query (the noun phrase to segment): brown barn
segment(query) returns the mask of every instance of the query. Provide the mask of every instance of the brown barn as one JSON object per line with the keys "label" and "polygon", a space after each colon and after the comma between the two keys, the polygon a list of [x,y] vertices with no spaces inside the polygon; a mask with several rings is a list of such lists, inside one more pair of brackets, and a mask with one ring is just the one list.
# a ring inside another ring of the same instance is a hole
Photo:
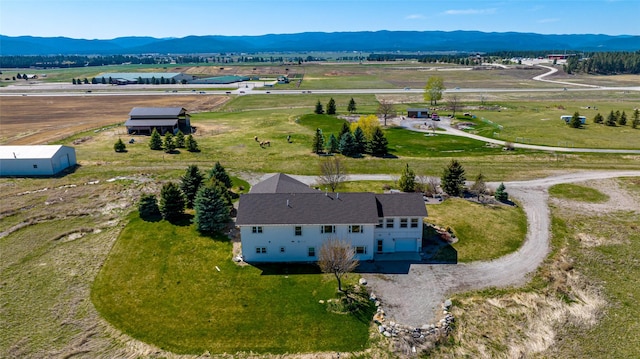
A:
{"label": "brown barn", "polygon": [[190,116],[183,107],[136,107],[131,110],[128,121],[124,122],[129,134],[150,135],[155,127],[157,132],[163,135],[169,132],[175,135],[179,130],[186,134],[191,133]]}

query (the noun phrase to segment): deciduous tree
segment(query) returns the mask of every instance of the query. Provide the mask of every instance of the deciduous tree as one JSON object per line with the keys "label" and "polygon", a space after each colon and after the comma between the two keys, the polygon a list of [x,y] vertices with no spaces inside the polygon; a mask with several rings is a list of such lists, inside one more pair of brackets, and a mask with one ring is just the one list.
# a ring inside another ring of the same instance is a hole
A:
{"label": "deciduous tree", "polygon": [[436,76],[431,76],[427,81],[425,88],[424,99],[432,105],[437,105],[437,101],[442,99],[442,94],[445,89],[444,83],[442,77]]}
{"label": "deciduous tree", "polygon": [[385,128],[387,125],[387,119],[391,117],[395,117],[396,116],[396,112],[395,107],[391,102],[385,100],[381,100],[377,109],[377,114],[383,118]]}
{"label": "deciduous tree", "polygon": [[347,176],[347,172],[345,167],[342,161],[339,157],[334,156],[323,159],[320,163],[320,175],[318,178],[318,183],[322,185],[330,188],[333,193],[340,184],[346,180]]}
{"label": "deciduous tree", "polygon": [[356,269],[359,263],[356,257],[356,253],[352,246],[345,241],[333,238],[324,241],[324,242],[320,249],[318,260],[318,264],[322,272],[333,274],[338,282],[338,290],[344,292],[342,285],[342,279],[344,275]]}
{"label": "deciduous tree", "polygon": [[471,192],[473,193],[477,196],[477,200],[480,202],[481,201],[481,197],[485,194],[486,190],[486,184],[485,180],[484,175],[480,172],[475,179],[475,181],[471,188]]}

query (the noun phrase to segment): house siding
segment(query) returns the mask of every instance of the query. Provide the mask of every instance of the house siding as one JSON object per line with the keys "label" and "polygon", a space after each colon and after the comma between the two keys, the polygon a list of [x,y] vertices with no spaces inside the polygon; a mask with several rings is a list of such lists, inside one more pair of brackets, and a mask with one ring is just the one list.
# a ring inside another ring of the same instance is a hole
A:
{"label": "house siding", "polygon": [[[303,231],[299,237],[295,235],[295,225],[272,225],[240,226],[240,232],[242,240],[242,252],[244,260],[250,262],[314,262],[318,260],[320,248],[327,239],[333,238],[344,239],[354,248],[361,247],[366,248],[366,253],[357,254],[356,259],[365,260],[373,259],[375,249],[373,245],[374,225],[370,224],[352,224],[362,226],[363,231],[359,233],[349,233],[349,225],[334,225],[335,233],[321,233],[321,225],[301,225]],[[315,257],[309,257],[309,247],[315,248]],[[253,227],[261,227],[262,233],[253,233]],[[257,248],[265,248],[265,253],[258,253]],[[284,252],[280,249],[284,247]]]}

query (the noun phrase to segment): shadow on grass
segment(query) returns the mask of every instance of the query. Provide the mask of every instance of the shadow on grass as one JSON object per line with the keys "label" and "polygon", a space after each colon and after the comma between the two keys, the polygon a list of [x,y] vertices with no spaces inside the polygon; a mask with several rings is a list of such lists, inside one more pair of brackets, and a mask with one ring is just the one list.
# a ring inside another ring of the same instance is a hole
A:
{"label": "shadow on grass", "polygon": [[195,215],[189,214],[184,213],[175,217],[167,218],[167,221],[171,223],[172,225],[181,226],[190,226],[192,223],[194,216]]}
{"label": "shadow on grass", "polygon": [[262,271],[261,275],[289,275],[312,274],[320,274],[322,273],[320,269],[316,264],[310,263],[252,263],[252,265]]}

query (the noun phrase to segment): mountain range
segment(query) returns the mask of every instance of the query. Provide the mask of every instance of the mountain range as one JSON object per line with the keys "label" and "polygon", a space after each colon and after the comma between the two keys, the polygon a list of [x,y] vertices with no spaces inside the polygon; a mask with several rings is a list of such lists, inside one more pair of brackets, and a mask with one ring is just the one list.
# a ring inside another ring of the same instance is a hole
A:
{"label": "mountain range", "polygon": [[41,37],[25,36],[13,37],[0,35],[0,55],[76,55],[155,54],[182,54],[284,52],[337,51],[386,52],[390,51],[423,52],[446,51],[475,52],[551,50],[562,51],[640,51],[640,36],[632,35],[620,35],[616,36],[592,34],[553,35],[511,32],[502,33],[471,31],[377,31],[375,32],[309,32],[293,34],[273,34],[257,36],[190,36],[179,38],[123,37],[107,40],[92,40],[61,37]]}

